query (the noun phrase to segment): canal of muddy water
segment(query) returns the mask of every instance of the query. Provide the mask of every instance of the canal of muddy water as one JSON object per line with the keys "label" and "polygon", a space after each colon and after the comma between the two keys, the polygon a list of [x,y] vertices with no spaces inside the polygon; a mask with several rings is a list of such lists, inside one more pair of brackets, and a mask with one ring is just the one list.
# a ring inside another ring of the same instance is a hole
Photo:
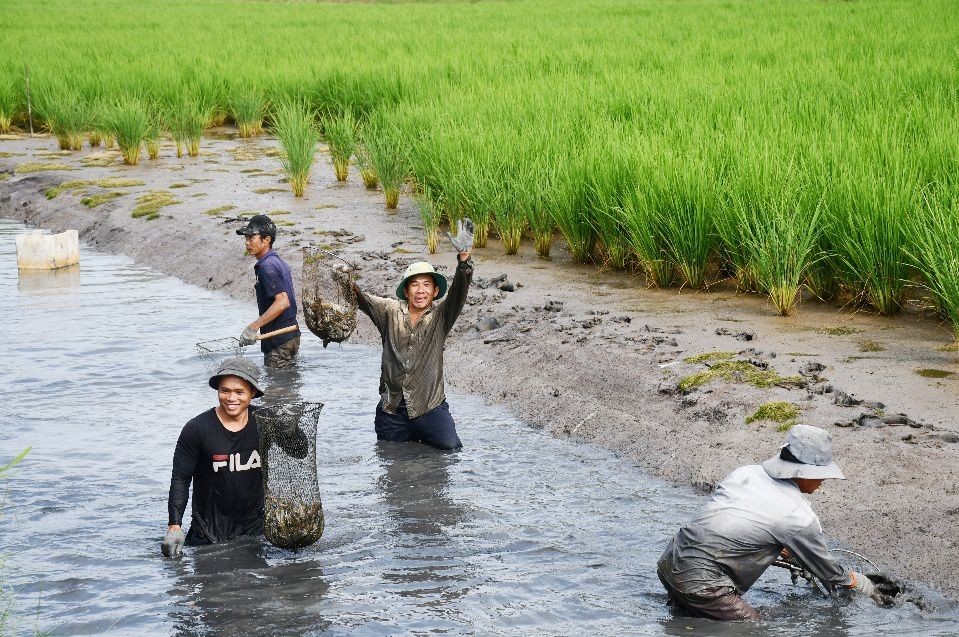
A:
{"label": "canal of muddy water", "polygon": [[[53,634],[290,634],[677,635],[794,635],[957,634],[959,617],[940,600],[940,610],[922,611],[910,604],[884,611],[864,600],[832,601],[791,583],[785,573],[772,568],[746,596],[767,618],[760,626],[724,625],[671,615],[653,567],[670,534],[703,503],[700,495],[660,482],[604,449],[547,436],[475,396],[453,394],[449,399],[465,448],[461,453],[442,453],[417,445],[377,445],[372,428],[379,364],[377,350],[355,344],[325,349],[306,333],[297,373],[284,380],[284,391],[324,403],[317,454],[328,529],[317,545],[298,552],[283,551],[255,539],[187,551],[178,562],[160,558],[159,543],[165,528],[171,457],[182,424],[216,402],[207,384],[209,362],[195,355],[195,341],[238,333],[255,307],[159,274],[124,258],[83,250],[79,269],[17,276],[13,239],[23,224],[0,221],[0,305],[8,341],[0,381],[0,459],[31,445],[32,451],[6,484],[0,529],[3,581],[14,593],[17,632],[49,631]],[[163,249],[200,249],[186,241]]]}

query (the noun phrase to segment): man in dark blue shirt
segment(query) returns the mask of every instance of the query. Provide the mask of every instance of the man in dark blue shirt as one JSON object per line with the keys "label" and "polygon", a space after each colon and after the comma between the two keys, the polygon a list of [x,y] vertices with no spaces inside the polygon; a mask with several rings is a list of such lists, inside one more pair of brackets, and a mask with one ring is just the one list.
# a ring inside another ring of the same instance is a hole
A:
{"label": "man in dark blue shirt", "polygon": [[[245,236],[247,253],[255,257],[257,261],[254,267],[256,278],[255,290],[260,317],[245,328],[240,338],[240,345],[250,345],[256,342],[258,332],[267,333],[297,324],[297,307],[290,268],[273,250],[276,234],[276,226],[267,215],[253,215],[246,226],[237,230],[237,234]],[[267,367],[282,368],[292,364],[298,352],[300,344],[299,330],[261,340],[261,348],[264,354],[264,363]]]}

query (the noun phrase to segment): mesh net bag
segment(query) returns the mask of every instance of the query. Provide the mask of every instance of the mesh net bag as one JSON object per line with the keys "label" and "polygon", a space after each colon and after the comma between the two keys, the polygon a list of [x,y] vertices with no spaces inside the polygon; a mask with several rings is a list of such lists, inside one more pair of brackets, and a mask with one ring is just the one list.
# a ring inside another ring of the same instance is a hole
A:
{"label": "mesh net bag", "polygon": [[300,402],[261,407],[256,412],[264,486],[264,532],[268,541],[283,549],[295,549],[311,545],[321,537],[324,529],[324,518],[318,481],[316,459],[316,441],[318,420],[323,403]]}
{"label": "mesh net bag", "polygon": [[346,272],[335,269],[339,258],[319,248],[305,247],[303,251],[302,298],[305,321],[309,330],[320,339],[325,347],[331,342],[341,343],[347,339],[355,329],[357,320],[357,300],[353,287],[352,265]]}

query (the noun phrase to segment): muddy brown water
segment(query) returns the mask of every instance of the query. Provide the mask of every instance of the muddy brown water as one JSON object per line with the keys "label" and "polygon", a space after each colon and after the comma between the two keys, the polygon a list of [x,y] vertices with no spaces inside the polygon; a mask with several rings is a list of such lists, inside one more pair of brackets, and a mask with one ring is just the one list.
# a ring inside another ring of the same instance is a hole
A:
{"label": "muddy brown water", "polygon": [[672,615],[653,567],[668,537],[701,505],[703,497],[652,478],[631,463],[597,447],[553,438],[524,425],[505,410],[468,395],[449,396],[466,449],[459,453],[441,453],[416,445],[377,445],[372,430],[379,352],[366,346],[323,347],[307,335],[297,371],[270,379],[275,391],[325,403],[317,454],[328,529],[318,544],[297,552],[282,551],[257,538],[188,551],[181,561],[160,558],[172,448],[183,422],[213,405],[215,395],[206,385],[209,361],[195,355],[194,342],[240,331],[252,308],[134,264],[131,260],[83,249],[80,268],[17,277],[13,241],[23,224],[0,221],[0,305],[10,340],[0,378],[0,459],[32,445],[32,452],[6,484],[0,531],[4,581],[15,597],[15,633],[88,634],[294,634],[687,635],[849,635],[958,634],[959,616],[947,602],[923,590],[935,608],[923,611],[911,604],[884,611],[861,599],[833,601],[790,583],[787,573],[771,569],[746,596],[766,617],[759,626],[724,625]]}

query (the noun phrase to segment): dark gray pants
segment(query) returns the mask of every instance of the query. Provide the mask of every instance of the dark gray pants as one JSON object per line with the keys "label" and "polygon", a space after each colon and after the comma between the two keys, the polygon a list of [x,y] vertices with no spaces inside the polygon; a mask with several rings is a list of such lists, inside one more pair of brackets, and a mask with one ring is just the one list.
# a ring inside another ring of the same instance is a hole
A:
{"label": "dark gray pants", "polygon": [[397,442],[420,442],[441,449],[451,450],[461,448],[462,444],[458,436],[446,401],[428,412],[416,418],[409,418],[405,402],[401,402],[393,415],[382,410],[382,401],[377,405],[375,419],[375,429],[378,440]]}
{"label": "dark gray pants", "polygon": [[300,336],[298,335],[292,339],[283,343],[275,348],[264,354],[264,366],[274,368],[283,368],[292,365],[298,353],[300,345]]}
{"label": "dark gray pants", "polygon": [[671,586],[663,575],[662,570],[658,566],[657,573],[668,594],[668,603],[679,607],[693,616],[723,621],[734,621],[739,620],[760,621],[760,614],[735,591],[731,586],[720,586],[704,589],[695,593],[682,593]]}

